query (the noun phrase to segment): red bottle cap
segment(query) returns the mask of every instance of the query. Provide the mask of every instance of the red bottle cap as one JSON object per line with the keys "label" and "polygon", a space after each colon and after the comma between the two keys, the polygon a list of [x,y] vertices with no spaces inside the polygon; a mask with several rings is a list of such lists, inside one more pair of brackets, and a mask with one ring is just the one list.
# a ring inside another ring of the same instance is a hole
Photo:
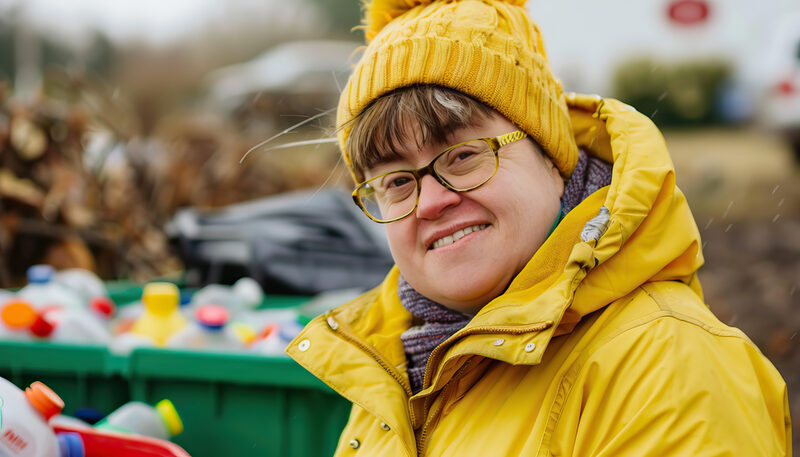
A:
{"label": "red bottle cap", "polygon": [[47,337],[51,334],[55,327],[45,318],[44,313],[37,313],[36,319],[30,327],[31,333],[38,337]]}
{"label": "red bottle cap", "polygon": [[42,414],[47,422],[50,418],[60,413],[64,407],[64,402],[58,395],[42,382],[36,381],[24,390],[28,399],[35,408]]}
{"label": "red bottle cap", "polygon": [[112,300],[107,297],[99,296],[91,299],[89,308],[107,318],[110,318],[115,313],[116,306]]}
{"label": "red bottle cap", "polygon": [[222,327],[227,323],[229,316],[228,310],[224,306],[211,304],[203,305],[198,308],[195,314],[198,321],[202,324],[211,327]]}

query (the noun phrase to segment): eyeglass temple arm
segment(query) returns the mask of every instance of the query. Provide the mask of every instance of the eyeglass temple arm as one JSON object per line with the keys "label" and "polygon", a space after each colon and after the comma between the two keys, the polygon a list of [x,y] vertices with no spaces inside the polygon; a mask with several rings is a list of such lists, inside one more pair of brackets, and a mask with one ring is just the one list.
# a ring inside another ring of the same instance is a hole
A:
{"label": "eyeglass temple arm", "polygon": [[521,130],[518,130],[496,137],[498,143],[498,147],[500,147],[527,137],[527,134]]}

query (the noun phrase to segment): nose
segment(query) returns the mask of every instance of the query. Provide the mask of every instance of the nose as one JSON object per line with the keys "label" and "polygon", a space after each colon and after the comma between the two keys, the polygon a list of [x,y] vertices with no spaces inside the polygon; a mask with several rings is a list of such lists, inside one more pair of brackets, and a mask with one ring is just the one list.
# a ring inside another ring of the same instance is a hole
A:
{"label": "nose", "polygon": [[461,200],[462,196],[458,193],[449,189],[441,184],[431,175],[422,176],[420,183],[420,192],[416,214],[419,219],[434,219],[439,217],[447,208],[458,205]]}

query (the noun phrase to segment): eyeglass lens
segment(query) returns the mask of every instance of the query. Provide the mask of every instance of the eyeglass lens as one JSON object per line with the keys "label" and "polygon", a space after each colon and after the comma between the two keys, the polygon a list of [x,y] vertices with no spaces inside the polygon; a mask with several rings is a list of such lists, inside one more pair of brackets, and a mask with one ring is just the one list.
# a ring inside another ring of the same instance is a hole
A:
{"label": "eyeglass lens", "polygon": [[[456,146],[437,157],[433,163],[433,170],[438,177],[445,182],[446,186],[456,191],[466,191],[481,185],[490,179],[496,171],[497,158],[489,144],[482,140],[473,140]],[[417,203],[417,192],[419,187],[414,173],[407,171],[398,171],[371,179],[359,188],[357,195],[364,209],[375,219],[386,221],[404,217],[413,211]]]}

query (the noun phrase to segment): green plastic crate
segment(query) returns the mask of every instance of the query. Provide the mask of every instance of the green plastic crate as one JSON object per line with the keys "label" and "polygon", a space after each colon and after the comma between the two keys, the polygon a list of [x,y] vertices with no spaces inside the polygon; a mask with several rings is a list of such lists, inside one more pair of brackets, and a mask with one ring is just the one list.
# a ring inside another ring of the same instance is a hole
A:
{"label": "green plastic crate", "polygon": [[[0,374],[22,388],[39,379],[52,388],[66,401],[65,413],[70,414],[81,408],[93,408],[105,413],[110,412],[128,401],[137,400],[153,404],[162,398],[170,398],[184,421],[184,432],[172,439],[194,457],[229,456],[276,456],[307,457],[332,455],[349,413],[351,405],[289,358],[240,354],[212,353],[145,348],[139,348],[128,356],[112,354],[105,347],[63,345],[41,342],[0,342]],[[141,295],[141,286],[126,284],[109,284],[109,294],[118,304],[136,300]],[[297,305],[306,299],[297,297],[270,297],[267,302],[276,308]]]}

